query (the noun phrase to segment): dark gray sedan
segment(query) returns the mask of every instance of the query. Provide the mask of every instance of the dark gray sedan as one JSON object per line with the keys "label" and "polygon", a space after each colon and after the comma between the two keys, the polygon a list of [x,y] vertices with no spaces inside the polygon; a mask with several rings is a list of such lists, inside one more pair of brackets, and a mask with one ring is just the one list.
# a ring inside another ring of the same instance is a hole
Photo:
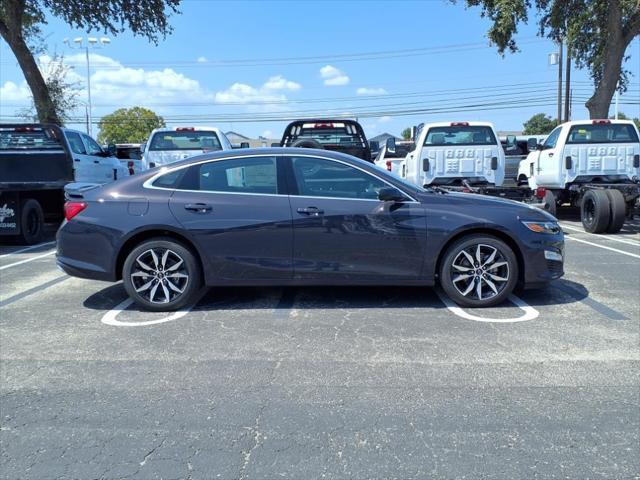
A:
{"label": "dark gray sedan", "polygon": [[440,285],[453,300],[462,306],[489,306],[503,302],[516,286],[539,287],[563,274],[564,238],[554,216],[520,203],[469,194],[458,194],[415,187],[371,164],[351,156],[323,150],[271,148],[202,155],[84,192],[66,204],[66,219],[57,234],[57,263],[65,272],[74,276],[115,282],[122,279],[128,294],[140,305],[150,310],[174,310],[194,302],[204,286],[254,285]]}

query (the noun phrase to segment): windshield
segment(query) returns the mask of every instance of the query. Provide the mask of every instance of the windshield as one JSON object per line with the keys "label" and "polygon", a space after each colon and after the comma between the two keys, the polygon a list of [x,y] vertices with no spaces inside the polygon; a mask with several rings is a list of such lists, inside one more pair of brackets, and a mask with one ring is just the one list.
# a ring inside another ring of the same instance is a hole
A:
{"label": "windshield", "polygon": [[566,144],[603,143],[637,143],[639,140],[635,128],[629,124],[586,124],[573,126],[570,130]]}
{"label": "windshield", "polygon": [[154,135],[149,147],[149,151],[191,150],[223,150],[216,132],[206,131],[168,131],[166,132],[158,132]]}
{"label": "windshield", "polygon": [[472,145],[497,145],[496,139],[491,128],[487,126],[447,126],[443,127],[430,127],[425,140],[424,146]]}
{"label": "windshield", "polygon": [[13,149],[28,150],[51,150],[55,149],[58,150],[63,148],[60,142],[50,134],[41,128],[23,127],[25,128],[0,128],[0,150],[9,150]]}
{"label": "windshield", "polygon": [[301,125],[293,126],[290,131],[290,139],[288,145],[298,140],[305,139],[312,139],[323,145],[331,145],[343,147],[364,147],[364,140],[354,125],[341,122],[335,122],[333,123],[305,123]]}

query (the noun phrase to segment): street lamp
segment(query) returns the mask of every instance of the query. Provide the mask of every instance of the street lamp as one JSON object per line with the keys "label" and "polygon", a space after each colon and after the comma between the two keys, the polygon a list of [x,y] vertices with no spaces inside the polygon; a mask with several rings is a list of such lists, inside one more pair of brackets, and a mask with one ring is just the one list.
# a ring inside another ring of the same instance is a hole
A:
{"label": "street lamp", "polygon": [[[80,49],[84,48],[85,52],[87,69],[87,84],[88,106],[88,114],[87,131],[88,135],[92,136],[92,103],[91,96],[90,73],[90,65],[89,48],[103,48],[111,43],[111,40],[107,37],[102,37],[99,39],[95,37],[87,37],[86,39],[82,37],[77,37],[72,40],[65,38],[64,42],[70,49]],[[85,42],[86,40],[86,44],[82,44]]]}

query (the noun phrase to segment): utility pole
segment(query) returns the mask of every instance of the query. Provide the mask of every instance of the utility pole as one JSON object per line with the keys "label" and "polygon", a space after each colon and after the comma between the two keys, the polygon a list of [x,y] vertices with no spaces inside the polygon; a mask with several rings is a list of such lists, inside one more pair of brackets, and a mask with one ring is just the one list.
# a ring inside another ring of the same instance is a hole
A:
{"label": "utility pole", "polygon": [[571,98],[570,91],[571,93],[570,87],[571,65],[571,49],[570,44],[567,44],[566,53],[567,56],[566,61],[566,75],[565,94],[564,117],[564,121],[567,122],[570,120],[570,106]]}
{"label": "utility pole", "polygon": [[563,44],[562,39],[559,39],[558,44],[559,51],[558,58],[558,74],[557,107],[557,118],[558,124],[562,124],[562,81],[563,75],[562,71],[563,63]]}
{"label": "utility pole", "polygon": [[617,120],[619,117],[619,81],[616,85],[615,98],[615,119]]}

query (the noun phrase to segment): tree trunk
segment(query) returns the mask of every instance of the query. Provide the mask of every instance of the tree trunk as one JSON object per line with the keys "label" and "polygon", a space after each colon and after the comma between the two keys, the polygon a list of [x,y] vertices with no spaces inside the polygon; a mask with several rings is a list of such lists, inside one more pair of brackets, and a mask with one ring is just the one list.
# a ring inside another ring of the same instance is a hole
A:
{"label": "tree trunk", "polygon": [[[25,77],[27,83],[31,91],[40,123],[50,123],[61,125],[62,123],[55,110],[54,105],[49,94],[48,88],[40,70],[20,31],[14,32],[10,25],[4,25],[0,32],[9,45],[17,60]],[[17,29],[21,30],[21,26],[16,26]]]}

